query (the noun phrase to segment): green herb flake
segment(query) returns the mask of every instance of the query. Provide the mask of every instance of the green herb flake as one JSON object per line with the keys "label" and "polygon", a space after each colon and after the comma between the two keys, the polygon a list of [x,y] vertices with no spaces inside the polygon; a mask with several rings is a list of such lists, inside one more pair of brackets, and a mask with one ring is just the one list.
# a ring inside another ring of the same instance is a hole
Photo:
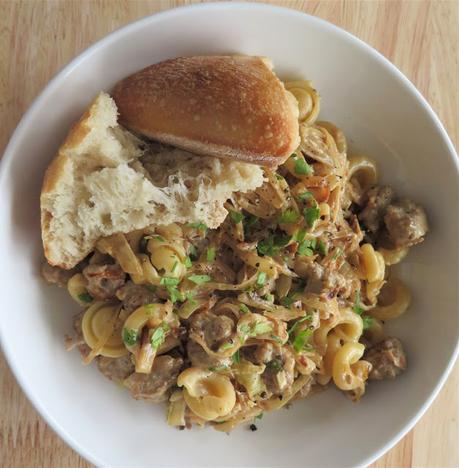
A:
{"label": "green herb flake", "polygon": [[341,248],[337,248],[332,258],[332,260],[336,260],[339,257],[343,255],[343,249]]}
{"label": "green herb flake", "polygon": [[242,213],[236,211],[230,210],[229,211],[229,215],[231,220],[236,224],[243,222],[244,216]]}
{"label": "green herb flake", "polygon": [[303,201],[308,200],[314,199],[313,193],[309,191],[307,191],[300,193],[298,196],[299,199]]}
{"label": "green herb flake", "polygon": [[200,285],[211,281],[213,279],[208,275],[191,275],[187,277],[187,279],[198,285]]}
{"label": "green herb flake", "polygon": [[128,346],[133,346],[137,343],[138,339],[138,334],[136,330],[134,329],[123,328],[122,333],[122,339],[124,343]]}
{"label": "green herb flake", "polygon": [[263,286],[265,284],[266,280],[266,273],[264,272],[259,272],[257,276],[256,284],[260,286]]}
{"label": "green herb flake", "polygon": [[290,329],[288,330],[288,334],[290,338],[294,336],[293,335],[296,329],[299,325],[300,324],[307,320],[311,320],[312,318],[312,314],[307,314],[306,316],[301,318],[294,322],[294,323]]}
{"label": "green herb flake", "polygon": [[191,268],[192,266],[192,261],[190,257],[188,255],[185,259],[184,264],[186,268]]}
{"label": "green herb flake", "polygon": [[363,314],[364,310],[361,306],[361,301],[360,292],[361,291],[357,290],[355,292],[355,298],[353,308],[353,310],[356,314],[361,315]]}
{"label": "green herb flake", "polygon": [[232,355],[232,359],[233,363],[238,364],[240,363],[240,350],[238,350]]}
{"label": "green herb flake", "polygon": [[220,346],[219,351],[224,351],[233,347],[234,345],[235,344],[231,343],[227,342],[229,343],[224,343],[224,344]]}
{"label": "green herb flake", "polygon": [[239,306],[239,310],[240,308],[241,312],[246,313],[250,312],[249,307],[248,309],[247,305],[241,303]]}
{"label": "green herb flake", "polygon": [[327,244],[323,241],[322,240],[318,240],[317,245],[317,250],[321,255],[326,256],[328,253],[328,248]]}
{"label": "green herb flake", "polygon": [[183,302],[185,299],[183,294],[178,290],[176,286],[166,286],[166,288],[169,294],[169,297],[172,303],[174,303],[178,301]]}
{"label": "green herb flake", "polygon": [[266,364],[266,367],[271,370],[275,373],[277,373],[283,369],[282,363],[280,359],[273,359]]}
{"label": "green herb flake", "polygon": [[294,168],[294,172],[299,175],[311,175],[313,172],[313,168],[304,160],[300,158],[295,158]]}
{"label": "green herb flake", "polygon": [[212,262],[215,260],[216,256],[216,251],[215,247],[211,247],[207,249],[206,257],[208,262]]}
{"label": "green herb flake", "polygon": [[374,322],[374,321],[373,317],[366,315],[365,314],[362,318],[363,322],[363,329],[366,330],[372,327]]}
{"label": "green herb flake", "polygon": [[187,223],[186,226],[192,228],[202,231],[206,231],[208,228],[206,224],[202,222],[193,222],[191,223]]}
{"label": "green herb flake", "polygon": [[161,242],[166,242],[166,241],[162,236],[158,235],[155,235],[151,236],[151,238]]}
{"label": "green herb flake", "polygon": [[297,211],[292,208],[288,208],[288,209],[281,213],[279,217],[278,218],[278,222],[281,224],[290,224],[295,223],[300,219],[300,215]]}
{"label": "green herb flake", "polygon": [[80,294],[77,296],[80,301],[85,303],[89,303],[93,301],[93,297],[88,293],[87,292],[85,293]]}
{"label": "green herb flake", "polygon": [[166,333],[170,330],[170,326],[165,323],[164,323],[158,327],[154,332],[151,337],[151,345],[154,350],[157,350],[164,342],[166,337]]}
{"label": "green herb flake", "polygon": [[304,217],[308,227],[312,227],[317,219],[319,219],[320,215],[320,211],[318,206],[316,205],[317,206],[309,207],[305,208],[303,212]]}
{"label": "green herb flake", "polygon": [[302,350],[310,348],[308,344],[309,339],[312,335],[313,331],[309,329],[305,329],[296,333],[292,345],[296,352],[301,352]]}
{"label": "green herb flake", "polygon": [[261,335],[272,332],[272,327],[270,323],[262,322],[258,322],[253,325],[253,326],[250,332],[251,337],[252,336],[256,336]]}
{"label": "green herb flake", "polygon": [[299,243],[301,242],[305,239],[306,231],[305,229],[301,228],[295,233],[294,237],[293,237],[295,241]]}
{"label": "green herb flake", "polygon": [[154,313],[156,306],[156,304],[149,303],[151,304],[145,304],[143,307],[147,315],[152,315]]}
{"label": "green herb flake", "polygon": [[276,343],[280,344],[284,344],[283,340],[278,336],[276,335],[270,335],[270,338],[276,342]]}
{"label": "green herb flake", "polygon": [[263,299],[269,302],[273,303],[274,301],[274,295],[270,294],[265,294],[267,295],[263,296]]}
{"label": "green herb flake", "polygon": [[160,285],[167,286],[176,286],[179,284],[180,280],[176,278],[167,277],[163,277],[160,281]]}
{"label": "green herb flake", "polygon": [[174,273],[178,265],[178,261],[175,261],[172,267],[171,272],[172,273]]}
{"label": "green herb flake", "polygon": [[280,300],[280,304],[286,307],[289,307],[295,302],[294,295],[287,295]]}
{"label": "green herb flake", "polygon": [[261,413],[254,417],[256,418],[253,419],[257,420],[261,420],[263,417],[264,413],[263,412]]}
{"label": "green herb flake", "polygon": [[208,371],[216,372],[220,372],[228,370],[228,366],[224,365],[219,365],[221,366],[214,366],[207,368],[210,370]]}
{"label": "green herb flake", "polygon": [[274,256],[278,254],[282,248],[288,245],[292,238],[291,236],[282,234],[278,234],[269,237],[258,242],[257,249],[260,255]]}

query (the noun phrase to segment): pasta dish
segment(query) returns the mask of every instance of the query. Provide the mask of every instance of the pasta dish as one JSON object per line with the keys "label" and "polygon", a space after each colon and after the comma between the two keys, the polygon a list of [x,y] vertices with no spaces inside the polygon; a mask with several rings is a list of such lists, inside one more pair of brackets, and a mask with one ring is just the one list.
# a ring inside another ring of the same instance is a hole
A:
{"label": "pasta dish", "polygon": [[[264,183],[254,191],[234,194],[225,204],[228,215],[220,227],[210,230],[204,222],[155,226],[125,234],[116,234],[99,239],[93,252],[73,270],[64,270],[45,264],[43,272],[48,281],[65,285],[72,298],[83,308],[74,321],[74,335],[67,338],[67,349],[78,348],[85,365],[95,361],[102,374],[126,388],[134,398],[167,404],[167,424],[181,428],[211,424],[216,430],[228,432],[241,423],[251,424],[265,412],[279,409],[331,385],[356,402],[363,396],[369,381],[397,377],[406,367],[406,357],[399,339],[385,335],[384,322],[398,318],[411,304],[409,288],[390,272],[390,267],[404,259],[410,247],[423,241],[428,228],[424,210],[409,199],[397,197],[390,187],[378,185],[378,171],[374,162],[365,155],[349,153],[344,133],[332,123],[318,120],[321,100],[309,81],[286,82],[286,86],[299,103],[300,146],[277,170],[264,168]],[[151,163],[159,143],[144,142],[148,148],[139,160],[146,169]]]}

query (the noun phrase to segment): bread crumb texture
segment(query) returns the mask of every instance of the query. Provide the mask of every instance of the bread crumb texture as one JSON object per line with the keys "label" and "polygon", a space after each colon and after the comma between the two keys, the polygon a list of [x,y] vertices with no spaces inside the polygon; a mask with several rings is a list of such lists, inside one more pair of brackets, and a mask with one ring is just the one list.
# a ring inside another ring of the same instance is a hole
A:
{"label": "bread crumb texture", "polygon": [[222,223],[227,213],[223,203],[235,192],[247,192],[263,184],[263,170],[258,166],[229,160],[197,155],[182,150],[147,144],[117,124],[117,109],[114,101],[107,93],[101,93],[69,133],[66,140],[46,172],[41,195],[41,213],[42,233],[45,255],[49,263],[70,269],[92,251],[98,239],[119,232],[125,233],[152,225],[166,225],[172,223],[203,222],[211,228],[216,228]]}

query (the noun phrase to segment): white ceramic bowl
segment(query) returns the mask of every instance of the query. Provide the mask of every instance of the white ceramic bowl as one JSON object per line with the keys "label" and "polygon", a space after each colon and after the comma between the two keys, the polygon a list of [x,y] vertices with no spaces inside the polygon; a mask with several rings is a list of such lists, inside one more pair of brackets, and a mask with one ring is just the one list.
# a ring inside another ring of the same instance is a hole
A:
{"label": "white ceramic bowl", "polygon": [[[457,289],[459,224],[457,219],[458,165],[454,149],[439,120],[416,89],[393,65],[364,43],[325,21],[285,9],[255,4],[206,4],[169,11],[148,17],[119,30],[92,46],[55,77],[27,112],[13,136],[2,161],[0,192],[0,240],[1,340],[8,362],[30,400],[56,432],[84,457],[100,466],[128,466],[348,466],[369,464],[399,440],[418,420],[440,389],[456,357],[458,341]],[[426,242],[412,251],[399,270],[412,289],[414,300],[410,311],[389,327],[405,343],[409,360],[409,370],[395,381],[372,384],[360,404],[354,404],[333,389],[295,405],[289,410],[266,415],[255,434],[239,428],[229,436],[212,430],[178,431],[166,426],[163,408],[135,401],[92,368],[82,366],[77,353],[64,352],[63,335],[71,329],[71,316],[77,310],[65,291],[45,285],[38,274],[42,255],[39,222],[39,193],[43,173],[71,124],[100,89],[108,90],[117,80],[151,63],[184,54],[237,53],[269,55],[281,77],[312,79],[323,98],[322,118],[332,120],[345,131],[355,149],[367,152],[380,162],[384,182],[390,182],[402,194],[409,194],[427,208],[431,229]]]}

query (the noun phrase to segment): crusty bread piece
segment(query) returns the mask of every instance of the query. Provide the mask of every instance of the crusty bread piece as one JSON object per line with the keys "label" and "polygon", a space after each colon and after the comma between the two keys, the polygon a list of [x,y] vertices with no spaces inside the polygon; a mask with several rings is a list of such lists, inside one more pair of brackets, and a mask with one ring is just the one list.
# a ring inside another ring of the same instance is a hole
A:
{"label": "crusty bread piece", "polygon": [[120,112],[120,122],[129,129],[151,138],[195,153],[225,158],[274,167],[285,161],[299,145],[298,103],[273,72],[269,60],[260,57],[244,56],[196,56],[177,58],[152,65],[126,78],[116,85],[113,96]]}
{"label": "crusty bread piece", "polygon": [[67,269],[72,268],[93,250],[95,244],[99,238],[118,232],[125,233],[151,225],[202,221],[210,227],[217,227],[224,219],[227,213],[222,204],[236,191],[246,191],[254,189],[263,183],[263,173],[261,167],[238,162],[194,155],[181,150],[162,148],[153,153],[149,146],[118,125],[116,104],[107,94],[101,93],[91,105],[80,120],[71,130],[45,175],[41,196],[41,213],[42,235],[45,255],[49,263]]}

